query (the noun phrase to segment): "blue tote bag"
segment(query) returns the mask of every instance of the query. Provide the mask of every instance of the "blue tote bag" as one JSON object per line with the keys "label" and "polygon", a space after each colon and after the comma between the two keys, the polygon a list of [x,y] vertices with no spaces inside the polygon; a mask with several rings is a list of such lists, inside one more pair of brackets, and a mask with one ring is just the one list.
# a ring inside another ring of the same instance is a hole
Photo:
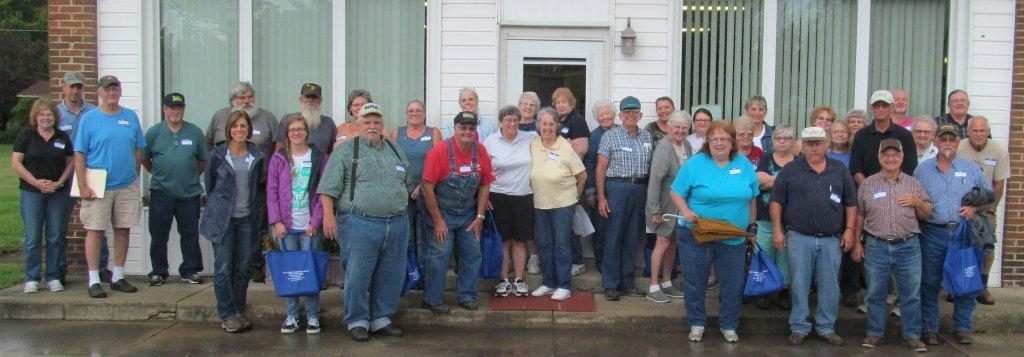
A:
{"label": "blue tote bag", "polygon": [[412,248],[407,251],[407,271],[401,292],[401,296],[403,296],[414,287],[422,281],[422,274],[416,254],[416,248]]}
{"label": "blue tote bag", "polygon": [[969,221],[963,220],[959,225],[948,247],[943,269],[942,287],[953,297],[969,296],[979,293],[984,287],[981,277],[982,270],[980,266],[982,251],[972,246],[970,238],[971,226]]}
{"label": "blue tote bag", "polygon": [[783,278],[782,274],[776,265],[757,243],[755,245],[757,252],[753,255],[748,272],[748,276],[744,288],[743,295],[748,297],[757,296],[773,293],[782,289],[783,285]]}
{"label": "blue tote bag", "polygon": [[484,226],[481,232],[480,242],[482,257],[480,269],[480,278],[487,279],[495,279],[500,277],[503,261],[503,248],[502,239],[496,227],[492,212],[488,211]]}
{"label": "blue tote bag", "polygon": [[289,297],[310,296],[319,294],[325,279],[329,258],[328,253],[311,249],[303,251],[271,251],[266,254],[266,263],[270,271],[276,294],[280,297]]}

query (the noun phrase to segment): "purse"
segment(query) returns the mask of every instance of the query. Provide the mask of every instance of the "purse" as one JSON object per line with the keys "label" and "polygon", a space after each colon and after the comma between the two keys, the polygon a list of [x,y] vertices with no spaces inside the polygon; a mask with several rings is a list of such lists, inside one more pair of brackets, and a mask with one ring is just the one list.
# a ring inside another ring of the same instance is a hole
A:
{"label": "purse", "polygon": [[782,289],[783,285],[783,275],[771,258],[764,252],[759,245],[755,243],[755,252],[751,260],[743,293],[744,296],[753,297],[773,293]]}
{"label": "purse", "polygon": [[959,225],[948,247],[946,256],[943,266],[943,273],[942,286],[952,297],[959,297],[975,295],[984,289],[981,277],[981,261],[982,251],[972,245],[970,239],[971,225],[969,221],[963,220]]}
{"label": "purse", "polygon": [[279,250],[266,253],[266,263],[270,272],[276,294],[280,297],[293,297],[318,295],[325,280],[329,257],[327,252],[313,250],[311,246],[310,250],[298,251],[283,251]]}

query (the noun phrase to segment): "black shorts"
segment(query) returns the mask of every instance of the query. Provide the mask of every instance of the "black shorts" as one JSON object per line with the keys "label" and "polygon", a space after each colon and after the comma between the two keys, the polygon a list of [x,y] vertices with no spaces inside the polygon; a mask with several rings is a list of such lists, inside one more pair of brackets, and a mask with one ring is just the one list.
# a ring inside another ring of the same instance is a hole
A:
{"label": "black shorts", "polygon": [[491,204],[493,208],[493,215],[497,229],[504,242],[510,239],[521,242],[525,242],[533,239],[535,232],[535,217],[533,195],[517,196],[491,192],[489,196]]}

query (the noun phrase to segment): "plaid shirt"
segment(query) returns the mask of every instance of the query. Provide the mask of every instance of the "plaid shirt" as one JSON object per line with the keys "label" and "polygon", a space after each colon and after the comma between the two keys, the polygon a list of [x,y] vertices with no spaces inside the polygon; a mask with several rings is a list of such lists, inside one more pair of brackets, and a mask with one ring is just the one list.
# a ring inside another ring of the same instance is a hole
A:
{"label": "plaid shirt", "polygon": [[918,181],[913,177],[901,172],[895,181],[890,181],[884,177],[884,173],[880,172],[865,179],[861,184],[858,195],[858,215],[864,222],[863,230],[876,237],[884,239],[897,239],[921,233],[914,207],[903,207],[899,205],[898,200],[905,195],[916,195],[927,201],[932,201]]}
{"label": "plaid shirt", "polygon": [[927,160],[916,168],[914,176],[931,198],[933,202],[933,210],[927,222],[941,225],[960,222],[961,218],[958,211],[961,206],[961,198],[975,186],[991,190],[991,183],[977,165],[963,158],[955,157],[949,170],[945,173],[939,170],[936,158]]}
{"label": "plaid shirt", "polygon": [[638,134],[632,137],[624,127],[620,126],[606,132],[602,137],[597,154],[608,158],[609,162],[606,177],[635,178],[647,178],[652,152],[652,137],[650,133],[638,127]]}

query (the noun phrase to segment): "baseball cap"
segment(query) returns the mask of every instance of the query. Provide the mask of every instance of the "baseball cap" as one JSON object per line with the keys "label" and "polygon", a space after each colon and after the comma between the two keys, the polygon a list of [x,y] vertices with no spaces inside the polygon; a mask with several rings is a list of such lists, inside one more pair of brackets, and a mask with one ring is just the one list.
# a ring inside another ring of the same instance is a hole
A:
{"label": "baseball cap", "polygon": [[300,95],[303,96],[314,96],[321,97],[322,89],[320,85],[313,83],[306,83],[301,86]]}
{"label": "baseball cap", "polygon": [[879,147],[879,154],[883,153],[886,149],[895,149],[900,152],[903,152],[902,148],[902,144],[897,139],[889,138],[881,141]]}
{"label": "baseball cap", "polygon": [[888,104],[891,104],[895,101],[891,92],[887,90],[878,90],[873,93],[870,99],[869,104],[873,104],[880,101],[884,102]]}
{"label": "baseball cap", "polygon": [[800,139],[804,141],[816,141],[827,140],[827,136],[824,129],[819,127],[813,126],[802,129]]}
{"label": "baseball cap", "polygon": [[63,78],[64,83],[70,85],[80,84],[84,85],[85,81],[84,75],[80,72],[74,71],[66,72]]}
{"label": "baseball cap", "polygon": [[[364,117],[369,115],[373,115],[384,116],[378,104],[372,103],[367,103],[362,106],[359,113],[359,117]],[[319,86],[316,87],[319,88]]]}
{"label": "baseball cap", "polygon": [[461,112],[455,116],[453,121],[455,125],[462,124],[473,124],[475,125],[479,123],[477,115],[471,112]]}
{"label": "baseball cap", "polygon": [[936,137],[941,136],[944,134],[952,134],[957,137],[959,137],[959,131],[955,124],[949,123],[945,123],[940,125],[939,125],[936,131]]}
{"label": "baseball cap", "polygon": [[98,80],[98,86],[101,88],[105,88],[112,85],[117,84],[115,85],[120,85],[121,83],[117,77],[112,75],[105,75]]}
{"label": "baseball cap", "polygon": [[179,106],[185,106],[185,99],[183,95],[179,93],[175,92],[166,95],[163,99],[163,105],[168,107]]}
{"label": "baseball cap", "polygon": [[619,106],[619,110],[638,110],[641,108],[640,101],[635,97],[631,96],[627,96],[621,100]]}

